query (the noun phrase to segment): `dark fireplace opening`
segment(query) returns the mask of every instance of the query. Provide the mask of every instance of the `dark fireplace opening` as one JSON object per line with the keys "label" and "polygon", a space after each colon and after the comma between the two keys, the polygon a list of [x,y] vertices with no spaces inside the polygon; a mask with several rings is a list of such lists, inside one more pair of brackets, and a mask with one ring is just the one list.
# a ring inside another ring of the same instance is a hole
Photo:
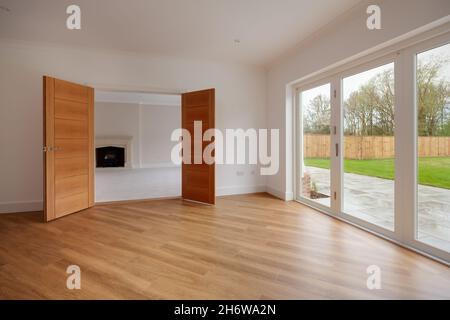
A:
{"label": "dark fireplace opening", "polygon": [[100,147],[96,148],[96,167],[125,167],[125,148],[119,147],[108,146],[106,147]]}

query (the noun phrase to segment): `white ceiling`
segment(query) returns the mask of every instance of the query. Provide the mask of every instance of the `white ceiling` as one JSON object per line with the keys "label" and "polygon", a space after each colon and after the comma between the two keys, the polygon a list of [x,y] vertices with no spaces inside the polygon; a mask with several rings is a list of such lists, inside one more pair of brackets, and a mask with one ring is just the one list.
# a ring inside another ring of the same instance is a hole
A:
{"label": "white ceiling", "polygon": [[[120,50],[149,54],[164,55],[248,63],[262,65],[270,62],[287,50],[361,1],[359,0],[32,0],[0,0],[0,6],[10,10],[0,9],[0,38],[58,43],[94,48]],[[66,7],[70,4],[78,4],[81,8],[82,30],[66,30]],[[240,44],[235,43],[234,39],[240,39]]]}

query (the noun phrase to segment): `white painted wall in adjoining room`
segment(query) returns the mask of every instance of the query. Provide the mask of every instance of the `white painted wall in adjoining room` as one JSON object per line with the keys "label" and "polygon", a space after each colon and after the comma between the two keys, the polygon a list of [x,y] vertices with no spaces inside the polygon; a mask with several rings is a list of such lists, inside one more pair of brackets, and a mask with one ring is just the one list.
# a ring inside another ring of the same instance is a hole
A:
{"label": "white painted wall in adjoining room", "polygon": [[139,128],[139,105],[130,103],[109,103],[95,101],[95,124],[94,129],[97,146],[98,137],[106,138],[109,137],[129,137],[132,143],[131,150],[131,167],[135,167],[139,166],[140,151],[139,146],[140,135]]}
{"label": "white painted wall in adjoining room", "polygon": [[174,146],[179,143],[171,140],[171,135],[173,131],[181,127],[181,106],[166,106],[140,105],[140,148],[140,166],[146,168],[150,167],[167,166],[173,165],[171,157],[171,152]]}
{"label": "white painted wall in adjoining room", "polygon": [[[42,209],[43,187],[43,162],[42,149],[43,143],[42,76],[47,75],[100,88],[162,92],[182,92],[208,88],[216,88],[216,127],[220,129],[231,128],[266,128],[265,107],[265,70],[260,67],[231,63],[193,60],[158,56],[149,56],[118,52],[73,48],[5,40],[0,40],[0,47],[0,212],[11,212]],[[216,184],[217,194],[226,194],[259,191],[265,190],[265,177],[260,176],[257,166],[249,165],[240,166],[229,165],[216,167]]]}
{"label": "white painted wall in adjoining room", "polygon": [[371,1],[365,0],[360,4],[308,38],[288,52],[281,56],[268,67],[267,82],[267,123],[269,128],[280,128],[280,169],[277,175],[267,176],[267,191],[279,197],[286,199],[293,199],[293,149],[292,112],[291,93],[288,85],[293,82],[306,76],[358,54],[449,15],[450,11],[450,1],[446,0],[380,0],[375,2],[381,9],[382,30],[369,30],[366,26],[367,15],[366,10],[369,4],[376,4]]}
{"label": "white painted wall in adjoining room", "polygon": [[[180,98],[177,105],[152,105],[139,103],[111,102],[95,101],[95,137],[103,139],[108,138],[113,139],[123,137],[129,138],[131,150],[131,166],[126,168],[96,168],[95,177],[95,194],[96,202],[143,199],[180,196],[181,190],[181,166],[174,164],[171,159],[172,148],[179,142],[171,141],[171,135],[173,131],[181,126],[181,113]],[[139,93],[128,93],[130,97]]]}
{"label": "white painted wall in adjoining room", "polygon": [[171,158],[171,154],[172,148],[178,143],[171,140],[171,135],[174,130],[180,128],[181,124],[181,106],[171,106],[149,105],[135,103],[95,102],[95,136],[103,138],[113,137],[129,137],[132,141],[132,148],[131,167],[136,168],[145,168],[161,166],[167,167],[173,165]]}
{"label": "white painted wall in adjoining room", "polygon": [[135,168],[100,168],[96,170],[96,190],[95,199],[96,203],[116,201],[177,197],[181,196],[181,167],[173,167]]}

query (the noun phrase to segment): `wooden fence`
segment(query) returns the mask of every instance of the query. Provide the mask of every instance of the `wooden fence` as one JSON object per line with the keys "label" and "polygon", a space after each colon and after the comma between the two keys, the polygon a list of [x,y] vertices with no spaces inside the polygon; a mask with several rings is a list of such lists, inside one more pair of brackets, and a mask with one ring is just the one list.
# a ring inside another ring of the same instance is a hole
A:
{"label": "wooden fence", "polygon": [[[366,136],[362,137],[356,136],[347,136],[344,138],[345,156],[346,159],[374,159],[395,158],[395,146],[394,137],[390,136]],[[450,137],[418,137],[418,148],[420,157],[450,157]],[[304,136],[304,158],[325,158],[329,157],[330,151],[330,135],[316,135],[308,134]]]}

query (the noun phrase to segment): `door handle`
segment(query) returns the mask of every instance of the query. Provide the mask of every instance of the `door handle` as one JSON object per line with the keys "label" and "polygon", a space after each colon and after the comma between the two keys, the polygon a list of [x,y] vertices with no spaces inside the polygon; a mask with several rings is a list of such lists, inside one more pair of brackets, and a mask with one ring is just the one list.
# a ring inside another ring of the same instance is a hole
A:
{"label": "door handle", "polygon": [[337,157],[339,156],[339,146],[337,142],[335,145],[336,158]]}

